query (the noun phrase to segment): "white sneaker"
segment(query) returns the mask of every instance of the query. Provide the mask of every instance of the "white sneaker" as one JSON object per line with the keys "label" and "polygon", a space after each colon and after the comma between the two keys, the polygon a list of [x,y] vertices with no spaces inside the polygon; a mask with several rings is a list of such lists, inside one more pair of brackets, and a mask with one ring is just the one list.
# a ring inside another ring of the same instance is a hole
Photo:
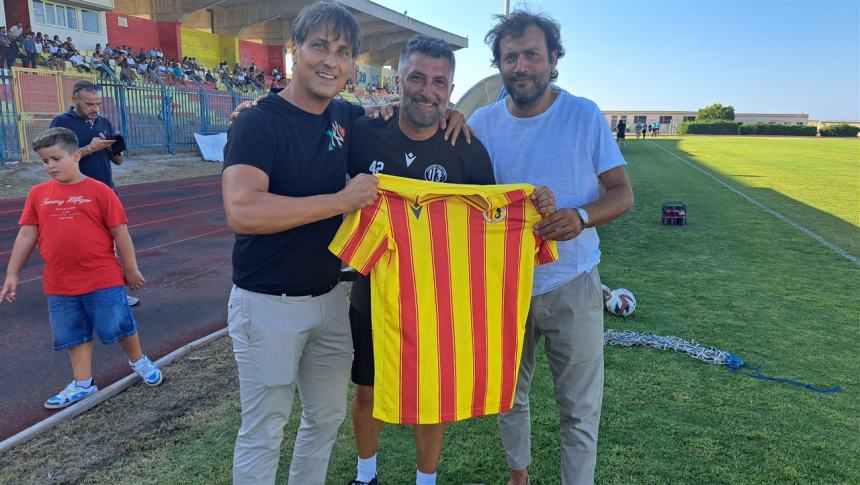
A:
{"label": "white sneaker", "polygon": [[74,379],[68,386],[57,394],[48,399],[44,404],[45,408],[50,409],[57,409],[67,407],[99,391],[94,382],[91,386],[85,388],[77,386]]}
{"label": "white sneaker", "polygon": [[148,357],[144,355],[141,360],[136,363],[129,362],[129,364],[134,371],[138,374],[147,385],[152,386],[157,386],[162,382],[163,376],[159,367],[151,361]]}

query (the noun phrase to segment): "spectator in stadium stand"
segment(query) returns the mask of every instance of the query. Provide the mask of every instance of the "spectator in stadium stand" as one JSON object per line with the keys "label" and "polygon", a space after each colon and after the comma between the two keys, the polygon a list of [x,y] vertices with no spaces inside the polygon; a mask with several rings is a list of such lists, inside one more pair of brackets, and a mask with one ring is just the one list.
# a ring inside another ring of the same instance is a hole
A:
{"label": "spectator in stadium stand", "polygon": [[31,32],[22,36],[21,43],[21,48],[23,52],[22,61],[25,68],[36,68],[36,46],[34,38],[34,34]]}
{"label": "spectator in stadium stand", "polygon": [[113,49],[110,47],[109,43],[106,42],[103,51],[104,49],[104,53],[110,56],[112,56],[114,53]]}
{"label": "spectator in stadium stand", "polygon": [[41,33],[37,33],[34,39],[36,56],[37,55],[42,52],[44,45],[43,39]]}
{"label": "spectator in stadium stand", "polygon": [[176,62],[170,62],[170,66],[168,71],[171,78],[176,82],[180,82],[185,85],[184,74],[179,66]]}
{"label": "spectator in stadium stand", "polygon": [[73,42],[71,37],[67,37],[66,42],[68,51],[75,51],[77,50],[76,47]]}
{"label": "spectator in stadium stand", "polygon": [[16,39],[17,39],[23,34],[24,30],[22,24],[22,22],[18,22],[9,28],[9,34],[11,38]]}
{"label": "spectator in stadium stand", "polygon": [[11,54],[9,51],[10,50],[11,40],[9,36],[6,31],[6,27],[2,26],[0,29],[0,67],[9,68],[14,62],[14,56],[11,61],[8,66],[6,60],[9,59]]}
{"label": "spectator in stadium stand", "polygon": [[137,81],[138,77],[137,73],[133,67],[131,67],[128,60],[121,65],[120,77],[121,81],[131,84]]}
{"label": "spectator in stadium stand", "polygon": [[49,47],[45,46],[42,50],[37,56],[36,62],[37,66],[47,67],[49,68],[54,67],[52,60],[52,56]]}
{"label": "spectator in stadium stand", "polygon": [[216,79],[211,70],[207,69],[205,75],[204,80],[208,83],[214,84],[216,83]]}
{"label": "spectator in stadium stand", "polygon": [[90,73],[92,68],[85,63],[83,58],[78,51],[72,51],[72,55],[68,59],[72,64],[78,71],[83,72]]}
{"label": "spectator in stadium stand", "polygon": [[128,66],[134,69],[137,64],[137,61],[135,61],[134,57],[130,56],[126,58],[124,57],[121,58],[124,63]]}

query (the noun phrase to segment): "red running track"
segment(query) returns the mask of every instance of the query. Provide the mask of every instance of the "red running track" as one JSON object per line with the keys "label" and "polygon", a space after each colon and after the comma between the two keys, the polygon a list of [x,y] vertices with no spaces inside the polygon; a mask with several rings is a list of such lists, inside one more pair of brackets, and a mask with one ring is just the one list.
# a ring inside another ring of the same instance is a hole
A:
{"label": "red running track", "polygon": [[[124,186],[118,190],[127,214],[140,268],[146,280],[145,287],[134,293],[142,302],[134,308],[144,352],[155,360],[181,346],[226,326],[226,306],[231,284],[231,253],[233,237],[226,224],[221,197],[220,175]],[[43,401],[64,387],[71,379],[71,366],[66,352],[53,352],[46,298],[42,290],[42,262],[35,251],[23,273],[15,302],[0,304],[0,385],[4,391],[0,404],[0,441],[55,413],[43,408]],[[94,376],[101,389],[131,373],[119,344],[103,346],[94,334]],[[3,276],[18,228],[17,223],[24,200],[0,200],[0,272]],[[165,371],[165,378],[170,379],[170,368]]]}

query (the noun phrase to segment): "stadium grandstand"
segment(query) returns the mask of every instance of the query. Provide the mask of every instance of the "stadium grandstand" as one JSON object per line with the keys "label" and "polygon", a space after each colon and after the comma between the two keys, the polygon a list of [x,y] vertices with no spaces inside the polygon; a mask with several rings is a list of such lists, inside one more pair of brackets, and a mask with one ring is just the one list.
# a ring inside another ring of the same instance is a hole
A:
{"label": "stadium grandstand", "polygon": [[[169,152],[194,149],[193,133],[208,134],[226,131],[226,119],[238,103],[289,84],[290,71],[289,56],[292,23],[299,11],[313,2],[309,0],[266,1],[262,0],[50,0],[0,0],[0,24],[6,27],[0,35],[0,149],[3,159],[29,159],[33,155],[27,148],[29,139],[48,125],[50,117],[70,106],[70,86],[83,78],[103,85],[104,113],[125,136],[131,153],[164,149]],[[336,0],[350,10],[361,25],[363,41],[352,76],[340,98],[364,105],[382,104],[392,99],[398,54],[407,40],[417,33],[443,38],[454,50],[468,46],[468,40],[366,0]]]}

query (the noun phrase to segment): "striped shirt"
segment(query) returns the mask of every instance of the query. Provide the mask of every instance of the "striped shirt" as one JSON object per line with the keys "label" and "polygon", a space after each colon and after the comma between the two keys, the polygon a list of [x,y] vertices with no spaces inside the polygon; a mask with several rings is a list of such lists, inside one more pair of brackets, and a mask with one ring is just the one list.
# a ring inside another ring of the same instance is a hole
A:
{"label": "striped shirt", "polygon": [[529,307],[534,266],[557,260],[556,244],[534,235],[533,226],[541,217],[529,198],[535,187],[526,184],[490,185],[444,184],[380,175],[379,195],[372,205],[348,215],[331,244],[329,250],[363,274],[370,274],[375,376],[373,417],[390,423],[429,424],[460,420],[510,410],[514,396],[525,324]]}

